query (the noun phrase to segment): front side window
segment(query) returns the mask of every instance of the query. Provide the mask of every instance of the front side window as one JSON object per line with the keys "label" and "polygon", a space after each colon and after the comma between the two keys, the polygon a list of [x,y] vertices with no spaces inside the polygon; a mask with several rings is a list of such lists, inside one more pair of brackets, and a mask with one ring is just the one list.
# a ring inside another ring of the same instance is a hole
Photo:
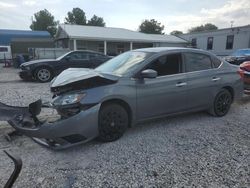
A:
{"label": "front side window", "polygon": [[157,71],[159,77],[160,76],[171,75],[181,73],[181,54],[179,53],[175,54],[171,54],[162,56],[153,61],[150,65],[145,68],[148,69],[152,69],[156,71]]}
{"label": "front side window", "polygon": [[197,53],[184,53],[184,57],[185,69],[186,72],[192,72],[196,71],[207,70],[212,68],[212,63],[210,57],[206,55]]}
{"label": "front side window", "polygon": [[234,35],[229,35],[228,37],[227,35],[226,48],[227,49],[233,49],[234,37]]}
{"label": "front side window", "polygon": [[213,37],[208,37],[207,42],[207,50],[212,50],[213,48]]}

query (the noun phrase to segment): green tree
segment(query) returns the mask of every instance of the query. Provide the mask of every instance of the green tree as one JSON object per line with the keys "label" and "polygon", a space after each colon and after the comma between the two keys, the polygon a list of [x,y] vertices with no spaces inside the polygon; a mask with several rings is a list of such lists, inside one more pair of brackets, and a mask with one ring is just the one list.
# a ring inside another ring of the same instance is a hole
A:
{"label": "green tree", "polygon": [[95,15],[88,21],[88,25],[93,26],[99,26],[104,27],[105,25],[104,19],[101,17],[99,17]]}
{"label": "green tree", "polygon": [[73,8],[73,10],[72,11],[67,13],[67,17],[65,18],[66,22],[64,23],[73,24],[80,25],[84,25],[88,24],[85,22],[87,22],[85,13],[82,9],[78,8]]}
{"label": "green tree", "polygon": [[207,23],[207,24],[194,27],[193,27],[187,31],[190,33],[198,32],[207,31],[216,30],[219,28],[215,25],[210,23]]}
{"label": "green tree", "polygon": [[181,31],[175,30],[171,32],[170,35],[179,35],[184,33]]}
{"label": "green tree", "polygon": [[162,23],[156,21],[155,19],[147,20],[147,19],[143,21],[139,27],[139,32],[151,34],[165,34],[163,33],[164,27],[165,26],[160,24]]}
{"label": "green tree", "polygon": [[59,25],[59,21],[55,21],[55,19],[53,15],[46,9],[42,10],[40,10],[40,11],[34,14],[34,19],[31,24],[30,27],[32,30],[47,31],[53,36],[55,35],[57,28],[58,23]]}

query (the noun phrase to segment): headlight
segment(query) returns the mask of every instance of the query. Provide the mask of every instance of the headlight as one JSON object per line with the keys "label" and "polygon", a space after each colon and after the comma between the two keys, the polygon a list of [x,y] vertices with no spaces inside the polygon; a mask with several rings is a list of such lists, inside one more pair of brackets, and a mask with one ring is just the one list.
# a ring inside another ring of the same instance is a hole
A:
{"label": "headlight", "polygon": [[73,94],[63,95],[56,98],[55,99],[53,102],[53,105],[57,106],[60,105],[68,105],[77,103],[81,101],[81,99],[82,99],[87,95],[84,93],[75,93]]}

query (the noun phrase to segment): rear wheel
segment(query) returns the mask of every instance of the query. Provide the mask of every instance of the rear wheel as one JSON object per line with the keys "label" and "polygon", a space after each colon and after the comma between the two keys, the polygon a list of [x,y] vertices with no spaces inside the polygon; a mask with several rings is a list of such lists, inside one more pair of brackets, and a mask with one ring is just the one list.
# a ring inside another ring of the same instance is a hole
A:
{"label": "rear wheel", "polygon": [[127,111],[120,105],[118,104],[107,104],[103,106],[102,106],[99,113],[99,120],[98,124],[99,128],[99,134],[98,138],[100,141],[107,142],[115,141],[116,140],[123,136],[127,128],[129,123],[129,119]]}
{"label": "rear wheel", "polygon": [[37,81],[42,82],[48,82],[52,80],[53,76],[53,74],[50,68],[46,67],[42,67],[38,68],[35,72],[35,77]]}
{"label": "rear wheel", "polygon": [[232,103],[232,97],[231,93],[227,90],[226,89],[222,89],[216,96],[214,100],[213,107],[208,111],[214,116],[221,117],[227,114],[229,110]]}

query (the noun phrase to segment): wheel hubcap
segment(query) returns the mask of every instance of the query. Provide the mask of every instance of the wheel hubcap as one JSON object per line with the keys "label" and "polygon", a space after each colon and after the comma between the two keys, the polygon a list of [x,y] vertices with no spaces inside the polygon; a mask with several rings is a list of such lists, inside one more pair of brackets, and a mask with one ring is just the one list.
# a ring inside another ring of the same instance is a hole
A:
{"label": "wheel hubcap", "polygon": [[230,96],[226,94],[222,94],[217,100],[216,107],[217,112],[221,114],[225,114],[228,110],[230,106],[231,102]]}
{"label": "wheel hubcap", "polygon": [[37,74],[39,79],[42,81],[46,81],[49,80],[51,75],[49,70],[45,69],[40,69],[42,70],[39,70]]}
{"label": "wheel hubcap", "polygon": [[102,117],[102,125],[104,129],[101,130],[111,137],[112,135],[119,134],[121,132],[122,132],[124,125],[124,120],[120,114],[116,112],[113,111],[106,114]]}

